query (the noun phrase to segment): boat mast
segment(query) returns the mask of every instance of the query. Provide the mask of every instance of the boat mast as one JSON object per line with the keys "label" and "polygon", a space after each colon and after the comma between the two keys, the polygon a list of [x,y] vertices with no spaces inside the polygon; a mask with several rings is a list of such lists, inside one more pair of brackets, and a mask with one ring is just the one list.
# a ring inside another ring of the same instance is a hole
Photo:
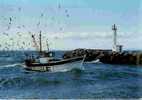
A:
{"label": "boat mast", "polygon": [[40,50],[40,54],[42,51],[42,43],[41,36],[41,32],[40,30],[39,38],[40,42],[39,40]]}
{"label": "boat mast", "polygon": [[47,49],[49,53],[49,47],[48,38],[46,42],[47,44]]}

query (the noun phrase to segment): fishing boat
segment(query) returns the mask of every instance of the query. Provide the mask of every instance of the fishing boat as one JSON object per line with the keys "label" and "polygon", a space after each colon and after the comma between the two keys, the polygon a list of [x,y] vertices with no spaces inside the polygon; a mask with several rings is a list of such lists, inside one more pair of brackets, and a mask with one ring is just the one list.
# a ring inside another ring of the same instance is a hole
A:
{"label": "fishing boat", "polygon": [[[55,59],[54,54],[54,52],[49,51],[49,45],[48,48],[47,52],[43,51],[42,50],[41,35],[40,33],[39,40],[40,38],[39,49],[39,56],[37,58],[33,57],[26,58],[25,63],[25,67],[23,67],[27,70],[34,71],[43,71],[58,72],[68,71],[74,69],[83,69],[83,64],[85,57],[86,56],[75,57],[67,59]],[[33,35],[32,37],[33,39],[35,44],[37,45],[35,41],[35,39]]]}
{"label": "fishing boat", "polygon": [[25,65],[26,65],[25,69],[27,70],[38,71],[47,71],[56,72],[60,71],[59,72],[72,70],[73,69],[80,69],[84,68],[82,66],[83,61],[83,57],[76,57],[78,58],[64,59],[60,60],[56,59],[40,58],[34,61],[32,60],[34,59],[31,59],[25,60]]}

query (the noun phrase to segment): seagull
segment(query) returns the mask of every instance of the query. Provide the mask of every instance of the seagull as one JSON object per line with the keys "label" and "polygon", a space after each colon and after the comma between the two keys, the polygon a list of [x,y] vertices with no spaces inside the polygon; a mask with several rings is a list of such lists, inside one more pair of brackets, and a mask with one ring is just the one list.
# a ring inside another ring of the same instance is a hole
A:
{"label": "seagull", "polygon": [[21,7],[19,7],[18,10],[21,11]]}
{"label": "seagull", "polygon": [[63,29],[61,26],[59,30],[62,31]]}
{"label": "seagull", "polygon": [[40,24],[40,20],[37,24],[38,27]]}
{"label": "seagull", "polygon": [[10,23],[12,20],[11,16],[9,19]]}
{"label": "seagull", "polygon": [[25,25],[22,25],[23,28],[25,28]]}
{"label": "seagull", "polygon": [[69,11],[66,9],[65,12],[66,13]]}
{"label": "seagull", "polygon": [[19,29],[21,29],[21,27],[19,26],[16,27]]}
{"label": "seagull", "polygon": [[70,15],[68,14],[65,16],[70,17]]}
{"label": "seagull", "polygon": [[8,33],[3,32],[5,33],[2,34],[8,36]]}
{"label": "seagull", "polygon": [[58,6],[59,10],[61,7],[60,3]]}
{"label": "seagull", "polygon": [[25,42],[23,42],[23,45],[25,45]]}
{"label": "seagull", "polygon": [[10,25],[12,21],[12,17],[9,17],[9,23]]}
{"label": "seagull", "polygon": [[[10,26],[8,26],[7,29],[8,31],[10,28]],[[9,24],[11,24],[10,22]]]}
{"label": "seagull", "polygon": [[43,15],[45,14],[41,13],[41,17],[45,16]]}
{"label": "seagull", "polygon": [[11,42],[13,39],[14,38],[10,38]]}

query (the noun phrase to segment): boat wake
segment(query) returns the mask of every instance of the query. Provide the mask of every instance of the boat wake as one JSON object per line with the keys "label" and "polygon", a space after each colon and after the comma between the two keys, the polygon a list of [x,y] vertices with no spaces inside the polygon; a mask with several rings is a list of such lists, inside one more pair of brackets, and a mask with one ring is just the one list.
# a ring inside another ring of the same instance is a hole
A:
{"label": "boat wake", "polygon": [[15,64],[11,64],[1,65],[0,67],[2,68],[13,67],[17,66],[15,67],[19,66],[23,66],[23,64],[21,63],[13,63]]}

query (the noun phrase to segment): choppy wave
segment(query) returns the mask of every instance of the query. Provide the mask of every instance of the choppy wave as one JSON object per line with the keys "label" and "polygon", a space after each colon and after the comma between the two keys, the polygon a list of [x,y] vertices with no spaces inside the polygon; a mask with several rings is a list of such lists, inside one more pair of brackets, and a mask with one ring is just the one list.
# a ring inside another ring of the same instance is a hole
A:
{"label": "choppy wave", "polygon": [[122,66],[124,65],[114,65],[104,64],[88,63],[84,63],[85,70],[81,70],[75,69],[65,72],[38,72],[28,71],[24,70],[24,66],[21,54],[20,53],[13,57],[4,56],[6,57],[0,57],[0,98],[5,98],[5,97],[9,98],[13,97],[18,98],[27,98],[29,97],[34,98],[32,97],[41,98],[91,98],[100,97],[113,98],[117,97],[128,98],[135,98],[142,97],[142,68],[140,67],[131,67],[128,65]]}
{"label": "choppy wave", "polygon": [[0,57],[0,62],[12,62],[16,60],[14,57]]}
{"label": "choppy wave", "polygon": [[50,85],[60,84],[61,83],[60,80],[50,80],[46,78],[38,77],[40,78],[34,77],[35,78],[20,77],[15,77],[11,78],[1,78],[0,81],[0,87],[4,89],[13,88],[23,88],[35,86],[35,87],[38,86],[43,87],[41,86]]}

